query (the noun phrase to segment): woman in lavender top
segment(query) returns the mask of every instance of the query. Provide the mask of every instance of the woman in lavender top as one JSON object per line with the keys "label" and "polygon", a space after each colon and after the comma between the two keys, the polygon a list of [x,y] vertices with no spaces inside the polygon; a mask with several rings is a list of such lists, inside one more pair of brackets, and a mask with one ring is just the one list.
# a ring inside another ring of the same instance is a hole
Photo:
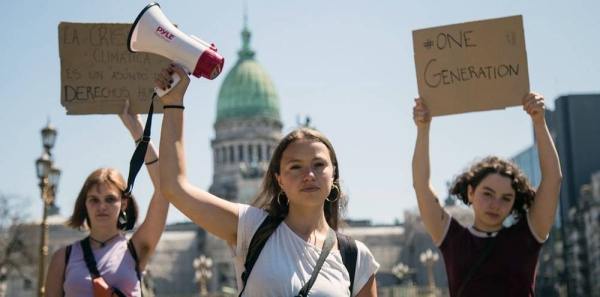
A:
{"label": "woman in lavender top", "polygon": [[[138,271],[144,271],[149,259],[156,247],[165,226],[169,204],[160,191],[158,152],[150,141],[145,157],[145,162],[155,190],[144,221],[128,240],[124,232],[134,228],[138,214],[137,204],[133,195],[123,195],[127,185],[123,177],[115,168],[101,168],[91,173],[87,178],[77,198],[73,212],[67,223],[68,226],[76,229],[89,228],[89,242],[100,274],[108,286],[116,288],[127,296],[141,296],[141,286],[133,255],[128,246],[129,241],[138,258]],[[78,241],[71,245],[68,252],[67,246],[57,250],[52,257],[45,286],[45,297],[63,296],[95,296],[91,276],[85,261],[81,243]],[[139,116],[128,114],[128,101],[120,118],[135,140],[139,142],[143,133],[143,126]]]}

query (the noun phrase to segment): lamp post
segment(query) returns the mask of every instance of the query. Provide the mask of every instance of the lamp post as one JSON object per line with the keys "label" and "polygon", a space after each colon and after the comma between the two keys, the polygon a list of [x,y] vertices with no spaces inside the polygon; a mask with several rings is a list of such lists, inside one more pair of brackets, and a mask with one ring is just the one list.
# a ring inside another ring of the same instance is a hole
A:
{"label": "lamp post", "polygon": [[46,260],[48,253],[48,226],[47,219],[49,207],[54,204],[55,196],[57,191],[60,175],[60,171],[53,163],[51,155],[51,150],[54,145],[57,133],[49,122],[41,131],[44,150],[41,157],[36,160],[36,167],[37,175],[40,181],[39,185],[41,190],[41,197],[43,201],[43,216],[41,226],[40,255],[39,264],[38,296],[42,297],[45,295],[44,288],[45,280]]}
{"label": "lamp post", "polygon": [[193,260],[193,265],[196,270],[194,282],[199,282],[200,290],[200,296],[207,296],[208,293],[207,288],[207,281],[212,278],[212,269],[213,263],[212,259],[202,255]]}
{"label": "lamp post", "polygon": [[431,248],[426,250],[426,251],[421,253],[420,256],[420,261],[423,265],[427,267],[428,269],[429,289],[432,294],[435,290],[435,282],[432,268],[436,263],[439,259],[439,256],[437,252],[432,252]]}
{"label": "lamp post", "polygon": [[403,263],[399,263],[392,268],[392,273],[402,282],[408,274],[410,270],[410,268],[404,264]]}

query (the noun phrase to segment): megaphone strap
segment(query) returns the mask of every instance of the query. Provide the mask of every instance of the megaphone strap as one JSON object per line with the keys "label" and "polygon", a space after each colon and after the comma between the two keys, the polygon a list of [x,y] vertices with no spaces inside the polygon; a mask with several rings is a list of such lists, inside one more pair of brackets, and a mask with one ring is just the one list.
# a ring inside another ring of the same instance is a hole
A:
{"label": "megaphone strap", "polygon": [[135,179],[141,168],[144,163],[144,160],[147,150],[150,139],[150,135],[152,123],[153,109],[153,103],[156,96],[156,92],[154,92],[151,99],[151,102],[146,122],[143,135],[141,139],[137,144],[136,148],[131,159],[127,184],[127,188],[124,192],[124,194],[131,194],[132,192]]}

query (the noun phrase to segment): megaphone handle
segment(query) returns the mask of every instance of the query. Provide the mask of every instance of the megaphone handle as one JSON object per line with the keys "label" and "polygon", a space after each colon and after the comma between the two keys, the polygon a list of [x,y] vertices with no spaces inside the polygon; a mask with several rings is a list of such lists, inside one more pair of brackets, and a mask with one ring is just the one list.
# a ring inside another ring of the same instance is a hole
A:
{"label": "megaphone handle", "polygon": [[165,90],[155,87],[154,89],[158,96],[162,97],[170,91],[174,86],[178,84],[180,80],[180,76],[176,73],[172,73],[171,77],[173,81],[170,85],[172,86],[170,87]]}

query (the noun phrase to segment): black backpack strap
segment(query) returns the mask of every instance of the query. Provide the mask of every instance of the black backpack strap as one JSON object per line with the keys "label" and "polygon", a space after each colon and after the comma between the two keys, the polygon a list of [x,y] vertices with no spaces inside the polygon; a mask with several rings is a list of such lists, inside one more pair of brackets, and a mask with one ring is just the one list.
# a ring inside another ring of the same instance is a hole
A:
{"label": "black backpack strap", "polygon": [[[254,234],[249,245],[249,248],[244,265],[245,270],[241,276],[243,287],[239,294],[240,297],[245,289],[249,276],[261,252],[269,238],[271,234],[265,234],[268,230],[271,225],[273,232],[279,224],[283,221],[283,218],[274,217],[269,215],[264,220]],[[266,235],[263,240],[259,242],[261,235]]]}
{"label": "black backpack strap", "polygon": [[346,235],[336,232],[337,237],[338,241],[338,246],[341,254],[342,260],[344,265],[348,271],[350,278],[350,295],[352,296],[354,280],[355,276],[356,268],[357,256],[358,252],[357,245],[354,239]]}
{"label": "black backpack strap", "polygon": [[97,268],[96,260],[95,260],[91,247],[89,237],[86,237],[86,238],[80,241],[81,246],[84,254],[84,259],[86,263],[88,269],[92,278],[92,280],[97,278],[101,276]]}
{"label": "black backpack strap", "polygon": [[66,248],[65,255],[65,269],[68,264],[72,248],[72,245],[68,245]]}
{"label": "black backpack strap", "polygon": [[139,265],[139,260],[134,246],[131,240],[127,240],[127,246],[130,253],[135,262],[135,268],[137,277],[140,283],[140,290],[141,296],[143,296],[142,287],[143,286],[142,279],[142,274]]}
{"label": "black backpack strap", "polygon": [[66,269],[69,261],[72,248],[72,245],[68,245],[66,248],[65,253],[65,258],[63,274],[63,282],[64,284],[66,273]]}

